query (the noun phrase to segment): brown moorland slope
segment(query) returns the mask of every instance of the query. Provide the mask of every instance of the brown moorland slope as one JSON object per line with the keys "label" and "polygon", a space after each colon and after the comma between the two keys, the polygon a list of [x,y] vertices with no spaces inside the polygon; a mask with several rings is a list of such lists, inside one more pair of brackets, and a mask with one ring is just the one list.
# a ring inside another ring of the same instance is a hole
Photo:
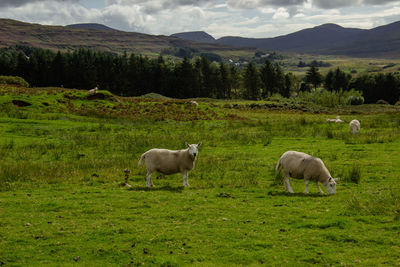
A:
{"label": "brown moorland slope", "polygon": [[88,48],[97,50],[121,53],[126,51],[127,52],[147,55],[156,53],[160,53],[164,49],[176,49],[190,47],[200,52],[237,51],[243,51],[244,49],[218,44],[210,44],[198,43],[180,39],[176,37],[158,35],[154,35],[132,32],[127,32],[115,30],[103,30],[76,28],[61,26],[51,26],[27,23],[9,19],[0,19],[0,47],[5,47],[17,45],[22,45],[54,50],[69,51],[81,48]]}

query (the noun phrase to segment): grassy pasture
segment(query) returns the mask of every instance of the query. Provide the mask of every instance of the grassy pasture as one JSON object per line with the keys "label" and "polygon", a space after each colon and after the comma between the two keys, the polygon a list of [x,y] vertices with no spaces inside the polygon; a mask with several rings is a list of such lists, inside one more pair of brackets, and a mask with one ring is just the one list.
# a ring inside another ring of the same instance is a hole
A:
{"label": "grassy pasture", "polygon": [[[400,262],[400,125],[399,108],[375,105],[329,110],[329,114],[281,108],[251,108],[249,101],[218,101],[199,99],[199,108],[187,104],[186,100],[144,99],[111,97],[104,100],[87,100],[85,92],[54,88],[38,89],[0,86],[0,262],[7,266],[70,265],[97,266],[132,266],[143,265],[170,266],[194,265],[203,266],[270,265],[397,266]],[[315,184],[310,184],[308,195],[303,194],[304,181],[290,180],[295,194],[288,194],[274,172],[275,165],[281,154],[288,150],[299,150],[322,158],[334,177],[340,177],[336,196],[318,195]],[[155,188],[145,189],[145,169],[137,167],[138,158],[146,150],[155,147],[182,149],[185,141],[192,143],[203,141],[195,169],[189,173],[190,188],[183,188],[180,174],[168,176],[153,175]],[[351,135],[347,124],[326,124],[325,119],[339,113],[346,123],[355,117],[361,121],[361,132],[356,136]],[[130,168],[129,188],[121,186],[125,168]],[[26,101],[31,106],[19,107],[9,103],[15,99]],[[359,183],[351,182],[358,172]]]}
{"label": "grassy pasture", "polygon": [[315,55],[301,55],[293,53],[291,54],[285,55],[284,59],[279,61],[283,66],[285,70],[293,73],[297,75],[304,75],[309,68],[310,67],[302,67],[304,68],[297,67],[298,62],[301,61],[308,63],[312,62],[313,60],[320,61],[328,63],[332,66],[324,67],[319,67],[320,72],[325,75],[330,70],[334,69],[339,68],[347,73],[350,73],[354,76],[367,73],[378,73],[387,72],[398,73],[400,69],[400,59],[387,59],[365,58],[354,58],[343,56]]}

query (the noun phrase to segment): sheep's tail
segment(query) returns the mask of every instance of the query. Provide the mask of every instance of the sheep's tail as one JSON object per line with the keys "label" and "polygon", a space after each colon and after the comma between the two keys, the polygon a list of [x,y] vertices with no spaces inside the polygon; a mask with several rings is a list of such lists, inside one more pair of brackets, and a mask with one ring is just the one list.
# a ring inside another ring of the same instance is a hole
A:
{"label": "sheep's tail", "polygon": [[146,153],[143,153],[140,158],[138,164],[138,166],[141,166],[142,165],[142,161],[145,157]]}
{"label": "sheep's tail", "polygon": [[280,158],[277,164],[275,169],[276,171],[280,171],[281,167],[282,167],[281,163],[281,159]]}

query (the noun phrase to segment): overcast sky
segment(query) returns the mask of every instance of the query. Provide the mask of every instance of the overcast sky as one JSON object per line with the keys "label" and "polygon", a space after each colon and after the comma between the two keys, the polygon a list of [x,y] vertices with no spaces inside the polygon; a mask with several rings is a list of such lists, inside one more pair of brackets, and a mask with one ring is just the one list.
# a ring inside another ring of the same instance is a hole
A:
{"label": "overcast sky", "polygon": [[65,25],[77,23],[100,23],[119,30],[168,35],[179,32],[190,31],[205,31],[217,38],[224,36],[263,37],[273,37],[286,34],[326,23],[335,23],[345,27],[354,27],[368,29],[400,20],[400,0],[393,1],[389,0],[223,0],[219,1],[203,0],[101,0],[97,1],[89,0],[0,0],[0,17],[49,25]]}

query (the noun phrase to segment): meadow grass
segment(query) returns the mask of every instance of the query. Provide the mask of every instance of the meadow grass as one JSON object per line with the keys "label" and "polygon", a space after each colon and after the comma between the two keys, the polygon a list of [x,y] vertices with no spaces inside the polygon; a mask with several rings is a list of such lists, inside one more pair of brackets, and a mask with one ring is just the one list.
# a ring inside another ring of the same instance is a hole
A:
{"label": "meadow grass", "polygon": [[[191,265],[202,266],[268,265],[303,266],[311,265],[394,266],[399,264],[400,246],[400,183],[400,156],[399,115],[395,112],[340,113],[342,119],[347,122],[354,118],[361,120],[361,132],[357,135],[351,134],[347,124],[325,124],[328,114],[244,108],[224,108],[220,101],[198,101],[200,111],[210,111],[216,116],[208,119],[158,121],[137,114],[118,117],[110,113],[81,116],[77,110],[65,108],[68,103],[52,102],[54,106],[40,106],[43,95],[31,92],[30,99],[34,107],[15,108],[5,101],[0,103],[0,261],[8,266],[69,265],[100,266],[136,266],[140,265],[173,266]],[[302,151],[322,159],[334,177],[339,177],[336,196],[320,195],[313,183],[309,187],[310,194],[304,194],[304,181],[291,179],[295,194],[286,193],[280,176],[274,170],[277,160],[287,150]],[[185,142],[194,143],[203,142],[195,167],[189,174],[190,188],[183,188],[181,174],[166,176],[153,174],[154,188],[145,188],[145,168],[136,166],[141,153],[153,147],[182,149]],[[164,104],[175,106],[164,110],[170,118],[183,114],[194,117],[201,114],[179,103],[157,100],[147,105],[134,99],[121,100],[121,105],[130,105],[134,111],[141,104],[140,110],[161,108]],[[90,102],[80,98],[70,101],[79,101],[88,106],[114,106],[112,101]],[[129,188],[122,186],[125,168],[130,168]],[[56,90],[48,98],[60,99],[64,93]],[[174,113],[178,105],[184,113]],[[26,95],[17,94],[26,100]],[[373,108],[365,105],[366,111]],[[125,107],[125,114],[131,109]]]}

